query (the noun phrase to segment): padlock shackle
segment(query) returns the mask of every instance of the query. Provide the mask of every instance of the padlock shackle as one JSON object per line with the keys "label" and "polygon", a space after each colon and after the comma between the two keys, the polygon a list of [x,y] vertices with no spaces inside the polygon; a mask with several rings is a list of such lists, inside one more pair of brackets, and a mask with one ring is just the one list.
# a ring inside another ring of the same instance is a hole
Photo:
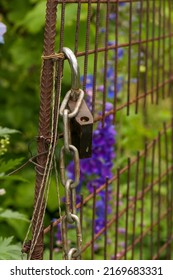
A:
{"label": "padlock shackle", "polygon": [[66,58],[67,58],[70,65],[71,71],[71,82],[72,90],[79,90],[80,86],[80,71],[78,63],[76,57],[73,52],[69,48],[65,47],[62,50]]}

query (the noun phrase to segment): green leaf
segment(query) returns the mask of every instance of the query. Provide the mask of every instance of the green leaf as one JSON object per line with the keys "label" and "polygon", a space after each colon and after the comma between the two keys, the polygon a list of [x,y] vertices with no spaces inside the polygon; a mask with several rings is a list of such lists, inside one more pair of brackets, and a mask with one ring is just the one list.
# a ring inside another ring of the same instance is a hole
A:
{"label": "green leaf", "polygon": [[45,14],[46,6],[46,2],[45,0],[36,4],[33,9],[29,11],[24,19],[23,24],[27,29],[30,32],[34,34],[40,31],[43,27],[45,23]]}
{"label": "green leaf", "polygon": [[11,219],[22,220],[28,222],[29,222],[29,221],[24,214],[18,213],[20,212],[12,211],[11,209],[7,209],[5,210],[2,208],[0,208],[0,219]]}
{"label": "green leaf", "polygon": [[2,177],[4,174],[2,174],[17,167],[23,160],[23,158],[19,158],[17,159],[11,159],[8,161],[7,162],[2,160],[1,158],[0,163],[0,171]]}
{"label": "green leaf", "polygon": [[0,180],[11,181],[16,181],[20,182],[18,181],[22,182],[29,183],[29,180],[26,179],[20,176],[16,175],[12,175],[8,176],[4,175],[4,173],[0,173]]}
{"label": "green leaf", "polygon": [[0,236],[0,260],[17,260],[21,259],[21,248],[20,244],[14,244],[16,245],[11,244],[13,239],[13,236],[6,238],[4,238]]}
{"label": "green leaf", "polygon": [[14,129],[4,128],[0,126],[0,136],[5,136],[10,134],[19,133],[19,131]]}
{"label": "green leaf", "polygon": [[13,0],[13,8],[9,10],[8,14],[7,14],[9,21],[13,23],[13,28],[14,26],[16,27],[20,26],[20,24],[22,21],[25,15],[30,8],[30,3],[29,5],[28,1],[15,0]]}

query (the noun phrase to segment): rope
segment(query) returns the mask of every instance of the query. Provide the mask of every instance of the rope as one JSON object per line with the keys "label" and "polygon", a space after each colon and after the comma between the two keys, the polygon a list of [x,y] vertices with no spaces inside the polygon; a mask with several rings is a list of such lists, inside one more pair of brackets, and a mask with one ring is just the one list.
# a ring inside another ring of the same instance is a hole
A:
{"label": "rope", "polygon": [[[59,213],[60,221],[60,225],[62,222],[63,217],[62,215],[61,202],[60,189],[59,185],[58,172],[57,165],[55,157],[54,158],[54,166],[55,174],[56,184],[56,188],[58,199],[58,205]],[[63,234],[62,230],[62,227],[60,227],[61,233],[61,239]]]}
{"label": "rope", "polygon": [[45,60],[54,59],[58,60],[56,59],[65,59],[65,57],[64,53],[53,53],[55,54],[47,55],[48,56],[42,55],[42,59]]}
{"label": "rope", "polygon": [[55,156],[54,159],[54,166],[55,174],[56,184],[56,188],[58,199],[58,206],[60,218],[60,222],[62,219],[62,214],[61,205],[60,190],[59,185],[58,172],[56,160]]}
{"label": "rope", "polygon": [[[47,192],[45,204],[44,206],[42,218],[39,226],[39,230],[37,232],[37,230],[39,219],[37,219],[35,227],[35,230],[33,234],[33,241],[31,244],[31,246],[29,254],[29,259],[30,259],[38,240],[39,235],[40,235],[44,217],[46,207],[48,196],[48,192],[50,185],[50,174],[52,163],[52,161],[54,154],[56,142],[56,137],[54,131],[54,127],[55,107],[55,86],[56,66],[56,62],[54,65],[54,74],[53,78],[54,82],[53,87],[52,108],[52,119],[51,136],[49,149],[45,169],[39,194],[42,194],[41,193],[42,188],[43,189],[45,182],[45,189],[43,195],[41,199],[41,202],[38,214],[38,218],[40,216],[44,199],[44,194]],[[40,198],[40,195],[39,195],[37,201],[37,207],[35,207],[35,210],[38,206],[38,202]],[[56,130],[57,128],[57,122],[56,120],[55,129]],[[35,243],[34,241],[35,238]]]}
{"label": "rope", "polygon": [[[44,187],[45,185],[45,189],[42,197],[39,211],[38,216],[40,215],[43,203],[45,192],[46,194],[46,201],[43,212],[44,214],[46,208],[49,190],[50,184],[50,175],[53,157],[54,157],[54,153],[56,145],[57,134],[58,120],[59,111],[57,110],[55,126],[54,127],[55,109],[55,80],[56,68],[56,64],[55,62],[54,69],[54,84],[53,88],[52,109],[52,119],[51,136],[49,149],[46,163],[43,176],[39,194],[36,203],[34,211],[32,217],[23,245],[25,244],[27,240],[33,224],[33,218],[35,214],[38,207],[38,203],[40,199],[41,194]],[[42,219],[40,223],[39,230],[37,230],[38,224],[38,218],[35,226],[35,230],[33,234],[33,238],[29,254],[29,259],[30,259],[35,247],[36,246],[39,235],[40,235],[44,217],[43,213]],[[61,85],[61,81],[60,80],[60,85],[59,92],[58,96],[59,96],[58,104],[58,108],[59,108],[60,98]]]}

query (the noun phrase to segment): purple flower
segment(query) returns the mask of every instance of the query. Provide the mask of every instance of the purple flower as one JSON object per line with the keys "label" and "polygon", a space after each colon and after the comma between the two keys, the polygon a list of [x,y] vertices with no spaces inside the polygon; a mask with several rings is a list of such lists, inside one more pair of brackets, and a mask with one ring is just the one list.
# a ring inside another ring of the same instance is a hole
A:
{"label": "purple flower", "polygon": [[104,90],[104,86],[102,85],[101,85],[97,87],[97,90],[101,92],[105,91]]}
{"label": "purple flower", "polygon": [[[124,49],[119,47],[118,50],[118,58],[121,59],[123,57],[124,53]],[[116,41],[108,41],[108,46],[116,46]],[[115,55],[113,58],[115,59]]]}
{"label": "purple flower", "polygon": [[[86,90],[91,90],[93,87],[93,75],[87,75],[86,80]],[[84,76],[82,76],[81,79],[81,83],[85,82],[84,81]]]}
{"label": "purple flower", "polygon": [[122,48],[118,48],[118,58],[121,59],[123,57],[124,53],[124,49]]}
{"label": "purple flower", "polygon": [[[112,103],[107,102],[105,108],[106,112],[110,111],[113,107]],[[105,119],[108,120],[108,118]]]}
{"label": "purple flower", "polygon": [[[115,158],[115,154],[114,149],[116,132],[114,127],[112,124],[112,115],[110,115],[105,118],[104,128],[101,122],[98,123],[97,128],[93,132],[92,154],[92,158],[82,159],[80,161],[80,183],[77,188],[77,192],[80,192],[83,184],[85,184],[89,192],[92,193],[94,192],[94,188],[98,189],[101,185],[105,184],[105,180],[112,177],[112,173],[113,159]],[[105,224],[104,218],[105,206],[105,192],[104,190],[99,193],[100,199],[96,204],[96,215],[97,217],[95,223],[95,233],[99,232],[101,228],[103,228]],[[87,94],[86,102],[90,108],[92,101],[91,99],[93,83],[93,76],[88,74],[86,81],[87,81],[86,86]],[[74,180],[74,162],[71,162],[68,166],[68,177]],[[114,106],[110,103],[106,103],[105,110],[106,112],[110,111]],[[110,67],[108,74],[108,79],[111,80],[113,74],[113,68]],[[111,187],[109,186],[108,197],[109,201],[111,197]],[[111,208],[112,207],[108,206],[108,214],[112,213],[111,212]],[[83,77],[81,80],[83,81]]]}
{"label": "purple flower", "polygon": [[[87,159],[80,160],[81,181],[89,181],[87,184],[89,191],[93,192],[94,186],[98,187],[100,185],[105,183],[105,177],[111,177],[112,175],[111,168],[112,170],[112,160],[115,156],[114,149],[115,141],[115,137],[116,133],[113,125],[112,124],[112,117],[111,115],[105,118],[105,124],[104,128],[100,122],[93,134],[92,157]],[[73,179],[74,174],[74,170],[73,163],[70,163],[68,167],[69,176]],[[106,103],[106,112],[112,109],[113,105],[110,103]],[[87,78],[88,85],[92,84],[93,78],[90,74]],[[91,100],[90,98],[87,102],[90,107]],[[91,177],[94,179],[90,180],[90,178]]]}
{"label": "purple flower", "polygon": [[124,234],[125,234],[126,230],[125,232],[125,228],[119,228],[118,231],[119,233]]}
{"label": "purple flower", "polygon": [[131,78],[131,83],[136,84],[137,82],[137,78]]}
{"label": "purple flower", "polygon": [[[96,204],[96,214],[99,218],[104,219],[105,211],[105,196],[104,194],[104,199],[102,200],[97,201]],[[107,210],[109,214],[113,211],[110,210],[112,210],[110,206],[109,205]]]}
{"label": "purple flower", "polygon": [[61,233],[61,227],[60,222],[57,226],[57,231],[56,236],[57,242],[61,242],[62,238]]}
{"label": "purple flower", "polygon": [[108,41],[108,46],[113,46],[117,43],[115,41]]}
{"label": "purple flower", "polygon": [[123,84],[123,77],[118,77],[117,81],[116,90],[115,92],[115,87],[114,83],[111,83],[108,88],[108,96],[109,98],[113,98],[115,95],[115,94],[120,92],[122,88]]}
{"label": "purple flower", "polygon": [[91,194],[92,192],[93,194],[95,187],[96,189],[99,188],[103,183],[103,181],[99,178],[93,180],[88,182],[87,184],[87,188]]}
{"label": "purple flower", "polygon": [[97,218],[95,221],[95,231],[96,235],[105,225],[105,223],[104,219]]}
{"label": "purple flower", "polygon": [[115,20],[116,18],[116,14],[114,13],[110,13],[109,18],[111,20]]}
{"label": "purple flower", "polygon": [[127,4],[125,3],[119,3],[119,6],[125,6]]}
{"label": "purple flower", "polygon": [[3,34],[4,35],[6,33],[7,29],[6,25],[1,22],[0,23],[0,43],[3,44],[4,42]]}
{"label": "purple flower", "polygon": [[100,28],[100,33],[105,33],[106,29],[103,27]]}
{"label": "purple flower", "polygon": [[114,79],[114,70],[113,66],[110,66],[107,71],[107,78],[109,81]]}

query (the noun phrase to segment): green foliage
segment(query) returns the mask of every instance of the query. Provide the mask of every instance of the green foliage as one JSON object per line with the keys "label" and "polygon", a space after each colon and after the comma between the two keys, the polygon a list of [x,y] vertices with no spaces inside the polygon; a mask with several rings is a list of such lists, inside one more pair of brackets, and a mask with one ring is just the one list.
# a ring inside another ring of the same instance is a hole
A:
{"label": "green foliage", "polygon": [[13,238],[13,236],[12,236],[8,238],[2,238],[0,235],[0,260],[17,260],[21,259],[21,245],[19,244],[15,244],[17,245],[12,244]]}
{"label": "green foliage", "polygon": [[22,220],[28,222],[29,222],[29,221],[24,214],[18,213],[20,212],[13,211],[10,209],[6,209],[0,208],[0,217],[1,221],[3,219],[9,219]]}
{"label": "green foliage", "polygon": [[13,134],[18,132],[20,132],[14,129],[12,129],[1,127],[0,128],[0,137],[10,135],[8,134]]}
{"label": "green foliage", "polygon": [[25,17],[21,22],[21,26],[25,26],[26,30],[31,33],[34,34],[38,33],[44,26],[45,20],[45,16],[46,2],[47,1],[43,0],[40,2],[39,0],[37,4],[29,11],[28,11]]}
{"label": "green foliage", "polygon": [[[7,145],[10,145],[9,137],[10,134],[14,134],[19,131],[13,129],[5,128],[0,127],[0,156],[1,154],[0,163],[0,175],[1,185],[5,188],[0,189],[0,193],[1,197],[6,197],[8,190],[6,192],[5,187],[8,186],[8,180],[14,185],[14,181],[27,181],[19,176],[10,176],[6,175],[10,170],[14,170],[24,159],[20,158],[15,159],[11,158],[10,159],[6,158],[7,149]],[[0,208],[0,216],[1,230],[1,234],[5,234],[5,237],[8,232],[14,232],[17,238],[19,228],[15,221],[20,221],[20,232],[21,228],[22,222],[26,224],[26,222],[28,223],[29,221],[25,215],[9,208],[7,208],[6,202],[0,197],[1,206],[5,206]],[[20,254],[21,248],[20,244],[14,244],[16,245],[11,244],[13,237],[6,238],[0,237],[0,259],[20,259]],[[2,156],[3,153],[3,158]]]}
{"label": "green foliage", "polygon": [[0,176],[3,175],[4,175],[4,173],[11,171],[9,170],[14,170],[23,160],[23,158],[18,158],[16,159],[11,159],[7,161],[0,159],[0,169],[1,173]]}
{"label": "green foliage", "polygon": [[[7,148],[10,142],[9,141],[9,134],[12,134],[17,132],[17,131],[13,129],[3,128],[0,125],[0,155],[4,155],[7,151]],[[0,164],[1,166],[1,162]],[[3,172],[2,170],[1,172]]]}
{"label": "green foliage", "polygon": [[[4,37],[5,41],[5,45],[0,45],[0,102],[1,106],[0,113],[0,124],[4,128],[0,127],[0,157],[0,176],[1,188],[0,203],[1,207],[0,218],[0,235],[8,238],[4,240],[1,236],[0,255],[0,259],[20,259],[21,245],[12,245],[12,234],[14,237],[14,244],[23,241],[27,229],[28,221],[27,217],[31,216],[33,207],[34,181],[34,172],[32,172],[32,168],[26,169],[23,177],[22,172],[9,176],[7,175],[22,164],[24,158],[28,158],[28,143],[37,136],[39,102],[39,88],[41,61],[41,57],[43,45],[43,28],[44,24],[46,0],[28,0],[24,1],[18,0],[10,1],[2,0],[0,4],[0,20],[4,22],[7,26],[7,32]],[[20,130],[21,134],[15,134]],[[5,128],[10,127],[11,129]]]}
{"label": "green foliage", "polygon": [[[7,32],[4,37],[5,39],[5,44],[0,46],[0,104],[3,104],[0,110],[0,122],[5,128],[0,126],[0,181],[3,195],[0,196],[0,230],[2,236],[10,236],[7,238],[0,237],[0,259],[20,259],[20,245],[12,245],[14,234],[14,242],[21,242],[25,235],[28,222],[28,217],[32,216],[35,176],[34,167],[25,168],[24,172],[16,175],[8,176],[10,172],[19,167],[28,156],[28,145],[34,138],[31,151],[35,150],[38,124],[39,100],[39,91],[41,60],[43,45],[43,39],[45,16],[46,0],[12,0],[14,1],[1,0],[0,7],[0,18],[7,26]],[[142,112],[137,115],[131,112],[129,117],[126,116],[126,112],[122,114],[117,114],[117,121],[116,125],[117,135],[116,159],[115,166],[122,167],[126,162],[128,156],[134,156],[137,150],[143,149],[144,139],[150,140],[154,138],[161,127],[162,122],[170,119],[169,106],[166,101],[162,101],[162,106],[152,106],[152,110],[148,111],[144,119]],[[77,5],[66,4],[64,39],[64,46],[74,49],[76,26]],[[129,29],[129,8],[127,4],[120,12],[119,19],[119,44],[128,43]],[[81,5],[80,24],[78,42],[78,52],[84,52],[86,44],[85,37],[87,27],[87,13],[88,5]],[[57,216],[57,197],[55,187],[55,180],[52,180],[52,185],[48,202],[48,209],[46,219],[48,222]],[[89,48],[94,50],[95,44],[96,26],[95,21],[96,5],[92,5],[89,42]],[[118,75],[123,75],[126,84],[127,84],[128,50],[124,48],[125,53],[123,59],[119,61],[118,68]],[[133,62],[131,66],[131,77],[137,77],[137,67],[133,67],[137,62],[137,57],[138,47],[133,46],[132,49]],[[69,65],[66,61],[64,64],[64,72],[63,87],[67,89],[70,85]],[[132,28],[132,41],[136,40],[136,30],[139,30],[139,16],[133,17]],[[94,62],[94,55],[88,56],[88,74],[93,74]],[[92,207],[88,209],[84,209],[86,219],[84,226],[91,223]],[[118,99],[122,103],[126,102],[127,85],[125,84],[124,90],[119,94]],[[115,40],[115,28],[114,24],[110,24],[109,29],[109,40]],[[104,65],[103,53],[101,51],[98,56],[98,70],[102,69]],[[101,8],[100,15],[100,27],[105,25],[106,20],[105,13]],[[98,47],[105,47],[105,33],[99,37]],[[143,61],[140,68],[141,76],[141,83],[144,78],[146,69]],[[126,194],[126,177],[121,186],[122,196]],[[60,30],[60,23],[61,17],[59,8],[57,20],[57,34]],[[146,40],[146,22],[142,27],[142,40]],[[84,57],[78,57],[79,67],[83,70],[84,61]],[[151,38],[153,25],[151,20],[149,23],[149,35]],[[158,22],[156,20],[155,33],[156,38],[159,30]],[[102,79],[98,77],[97,84],[99,85],[103,83]],[[57,52],[59,44],[59,38],[56,38]],[[169,40],[166,40],[165,50],[167,50]],[[86,250],[86,258],[90,257],[90,253]],[[166,18],[169,14],[168,9],[166,6]],[[155,41],[155,51],[157,48],[157,41]],[[131,91],[136,92],[134,85]],[[20,228],[16,222],[15,221],[20,221]],[[152,60],[148,60],[150,68]],[[85,239],[89,242],[89,234]],[[135,182],[131,182],[132,189]],[[14,135],[20,131],[17,137]],[[63,197],[64,188],[62,188],[62,194]],[[109,57],[111,52],[107,52]],[[146,223],[150,222],[146,218]],[[163,195],[166,195],[162,189]],[[149,213],[145,216],[149,217]]]}
{"label": "green foliage", "polygon": [[5,24],[7,25],[7,32],[5,36],[5,44],[0,46],[0,60],[1,64],[0,75],[0,81],[1,101],[4,107],[4,110],[0,110],[0,118],[4,120],[3,125],[17,129],[26,132],[25,137],[29,136],[33,137],[36,133],[37,128],[39,101],[38,97],[39,87],[39,83],[43,37],[43,27],[45,15],[45,5],[46,1],[35,1],[37,2],[26,0],[27,1],[14,0],[12,8],[10,2],[1,0],[0,8],[3,12],[0,16]]}

